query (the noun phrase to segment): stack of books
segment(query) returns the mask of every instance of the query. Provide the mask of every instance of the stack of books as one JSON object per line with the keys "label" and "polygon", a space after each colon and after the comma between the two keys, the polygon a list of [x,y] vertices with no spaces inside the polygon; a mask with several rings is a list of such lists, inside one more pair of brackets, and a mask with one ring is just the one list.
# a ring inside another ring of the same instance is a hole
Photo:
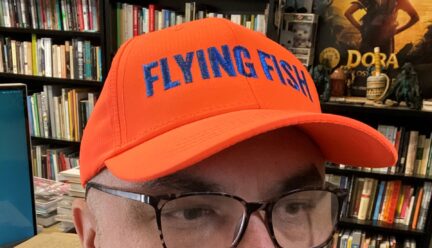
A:
{"label": "stack of books", "polygon": [[416,187],[404,184],[400,181],[381,181],[370,178],[352,177],[340,176],[328,174],[326,177],[326,181],[345,189],[349,192],[349,196],[345,205],[341,211],[341,216],[364,221],[379,221],[391,224],[398,224],[409,227],[411,229],[424,230],[426,223],[427,214],[430,208],[430,204],[432,188],[432,183],[426,181],[423,187]]}
{"label": "stack of books", "polygon": [[53,225],[57,222],[55,218],[57,214],[57,205],[62,198],[64,194],[68,191],[67,185],[62,183],[58,182],[37,177],[34,177],[35,204],[37,218],[37,224],[46,227]]}
{"label": "stack of books", "polygon": [[146,7],[118,2],[116,7],[117,19],[117,42],[119,46],[128,39],[141,34],[159,30],[172,26],[180,24],[184,22],[211,17],[225,18],[230,20],[237,24],[242,25],[248,28],[266,34],[266,16],[264,13],[250,14],[225,14],[214,12],[207,6],[198,6],[196,2],[185,2],[185,8],[184,15],[168,9],[157,8],[155,4],[150,4]]}
{"label": "stack of books", "polygon": [[74,227],[73,222],[72,209],[72,205],[73,201],[77,198],[85,198],[85,191],[81,184],[80,179],[80,175],[79,166],[59,173],[59,180],[69,185],[69,189],[68,194],[64,196],[59,203],[57,209],[57,215],[55,219],[60,222],[59,229],[64,232],[68,231]]}
{"label": "stack of books", "polygon": [[352,248],[356,247],[379,248],[394,248],[398,247],[411,248],[416,248],[416,244],[415,240],[407,239],[402,242],[404,243],[398,243],[396,238],[393,236],[388,237],[381,235],[369,235],[362,231],[358,230],[350,231],[352,230],[342,230],[335,233],[333,237],[331,248]]}
{"label": "stack of books", "polygon": [[42,145],[33,145],[32,148],[32,156],[33,176],[40,177],[53,180],[57,180],[59,172],[79,166],[79,162],[78,153],[74,149],[70,147],[60,148],[51,148],[50,146]]}
{"label": "stack of books", "polygon": [[80,141],[85,126],[94,108],[97,98],[97,93],[87,89],[80,89],[62,88],[58,86],[44,85],[41,93],[35,93],[27,98],[30,132],[32,136],[50,138],[73,141]]}
{"label": "stack of books", "polygon": [[52,38],[38,38],[33,33],[31,41],[26,41],[16,40],[6,36],[0,36],[0,72],[37,76],[52,77],[70,79],[93,80],[102,81],[102,58],[101,47],[93,45],[89,40],[73,39],[70,41],[66,41],[62,44],[54,44]]}

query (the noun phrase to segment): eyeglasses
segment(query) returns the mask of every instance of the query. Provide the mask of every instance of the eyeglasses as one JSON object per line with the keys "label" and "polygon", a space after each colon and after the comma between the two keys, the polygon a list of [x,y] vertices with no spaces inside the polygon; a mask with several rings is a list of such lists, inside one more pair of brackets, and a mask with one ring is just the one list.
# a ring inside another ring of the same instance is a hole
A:
{"label": "eyeglasses", "polygon": [[202,247],[219,247],[224,248],[237,246],[245,233],[251,214],[257,211],[264,212],[264,221],[270,236],[275,246],[283,248],[288,247],[306,248],[315,247],[323,247],[331,241],[338,219],[338,213],[342,206],[346,192],[337,188],[327,187],[317,187],[294,190],[266,202],[248,202],[239,197],[229,194],[214,192],[198,192],[155,196],[119,190],[95,183],[89,182],[86,187],[86,198],[90,189],[93,188],[111,195],[139,202],[153,207],[163,247],[187,248]]}

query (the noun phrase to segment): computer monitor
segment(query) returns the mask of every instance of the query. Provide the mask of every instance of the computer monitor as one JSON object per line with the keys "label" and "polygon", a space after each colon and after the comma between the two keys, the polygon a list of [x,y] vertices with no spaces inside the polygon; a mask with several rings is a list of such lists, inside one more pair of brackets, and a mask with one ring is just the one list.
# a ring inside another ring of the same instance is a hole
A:
{"label": "computer monitor", "polygon": [[34,201],[33,182],[30,149],[31,149],[29,133],[26,94],[26,86],[23,84],[0,84],[0,247],[8,247],[14,244],[21,242],[35,235],[37,231]]}

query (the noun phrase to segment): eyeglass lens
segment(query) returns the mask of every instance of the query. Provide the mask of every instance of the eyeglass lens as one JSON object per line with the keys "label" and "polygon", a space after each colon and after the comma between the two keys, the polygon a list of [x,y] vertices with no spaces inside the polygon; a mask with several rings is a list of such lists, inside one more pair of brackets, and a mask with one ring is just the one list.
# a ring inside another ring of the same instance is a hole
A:
{"label": "eyeglass lens", "polygon": [[[185,248],[204,247],[217,247],[226,248],[231,247],[240,234],[240,230],[244,226],[246,211],[242,203],[234,198],[218,195],[193,195],[169,201],[161,208],[161,225],[163,237],[167,247]],[[338,211],[338,199],[333,193],[325,191],[302,191],[286,196],[277,201],[273,208],[272,215],[273,228],[276,239],[281,247],[315,247],[326,241],[332,234]]]}

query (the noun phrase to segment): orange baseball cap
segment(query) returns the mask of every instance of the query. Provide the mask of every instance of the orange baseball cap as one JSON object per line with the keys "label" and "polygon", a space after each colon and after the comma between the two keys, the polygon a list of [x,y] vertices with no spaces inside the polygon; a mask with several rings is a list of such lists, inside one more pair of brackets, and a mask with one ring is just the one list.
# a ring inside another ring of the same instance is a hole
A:
{"label": "orange baseball cap", "polygon": [[395,165],[397,154],[392,144],[376,130],[358,121],[340,116],[321,113],[319,98],[312,79],[306,69],[293,54],[265,36],[224,19],[209,18],[179,25],[133,38],[121,46],[114,59],[99,99],[84,132],[80,150],[81,180],[84,185],[105,167],[118,178],[129,181],[140,182],[155,179],[179,171],[239,142],[268,131],[294,125],[309,135],[320,148],[327,160],[357,166],[380,167]]}

